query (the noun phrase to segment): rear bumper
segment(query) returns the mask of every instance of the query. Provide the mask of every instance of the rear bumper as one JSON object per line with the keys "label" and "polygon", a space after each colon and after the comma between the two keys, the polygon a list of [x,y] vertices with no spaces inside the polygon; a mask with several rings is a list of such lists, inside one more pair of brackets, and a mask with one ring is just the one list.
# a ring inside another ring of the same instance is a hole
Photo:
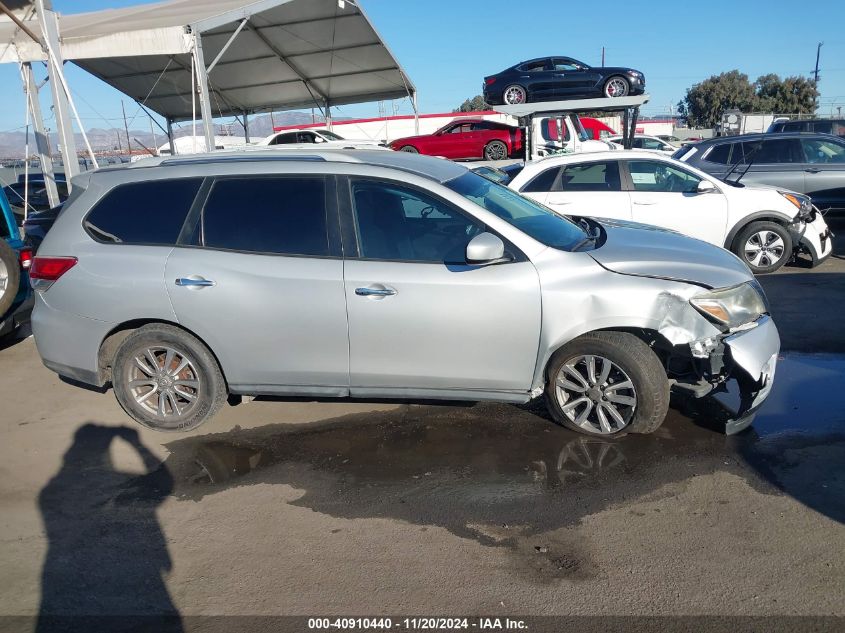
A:
{"label": "rear bumper", "polygon": [[36,292],[34,309],[32,313],[32,328],[37,349],[45,366],[59,374],[81,382],[99,387],[104,384],[99,375],[98,354],[101,343],[112,328],[113,324],[53,309],[44,300],[40,293]]}

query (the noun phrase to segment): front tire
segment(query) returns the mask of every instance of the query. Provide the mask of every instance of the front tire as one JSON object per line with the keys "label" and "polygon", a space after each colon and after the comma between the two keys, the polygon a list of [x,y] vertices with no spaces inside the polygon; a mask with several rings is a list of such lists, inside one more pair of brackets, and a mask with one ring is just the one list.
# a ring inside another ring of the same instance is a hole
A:
{"label": "front tire", "polygon": [[787,230],[778,223],[767,221],[753,222],[739,233],[734,243],[733,252],[745,262],[754,274],[767,274],[775,271],[781,267],[788,261],[792,254],[793,247],[791,238]]}
{"label": "front tire", "polygon": [[410,145],[406,145],[406,146],[401,147],[399,151],[404,152],[417,154],[419,152],[415,147]]}
{"label": "front tire", "polygon": [[176,432],[194,429],[213,416],[226,400],[227,392],[224,378],[216,360],[206,346],[195,337],[181,329],[167,324],[150,324],[140,328],[128,336],[120,345],[115,355],[112,367],[112,382],[117,400],[126,413],[143,426],[159,431]]}
{"label": "front tire", "polygon": [[669,384],[664,367],[654,352],[638,338],[630,334],[610,331],[586,334],[565,345],[554,354],[547,367],[545,396],[548,410],[556,422],[572,430],[589,435],[619,436],[629,433],[652,433],[663,423],[669,407]]}
{"label": "front tire", "polygon": [[627,96],[630,92],[630,85],[627,79],[618,75],[609,78],[605,83],[603,91],[605,97],[612,98]]}
{"label": "front tire", "polygon": [[508,156],[507,145],[501,141],[495,140],[488,143],[484,148],[483,152],[485,160],[505,160]]}

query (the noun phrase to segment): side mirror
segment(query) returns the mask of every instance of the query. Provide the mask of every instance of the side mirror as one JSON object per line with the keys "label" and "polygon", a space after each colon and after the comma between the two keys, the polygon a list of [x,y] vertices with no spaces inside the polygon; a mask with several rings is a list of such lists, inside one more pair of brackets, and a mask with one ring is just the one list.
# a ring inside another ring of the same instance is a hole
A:
{"label": "side mirror", "polygon": [[701,180],[697,186],[696,191],[698,193],[711,193],[716,191],[716,188],[714,184],[708,180]]}
{"label": "side mirror", "polygon": [[466,251],[466,259],[469,264],[484,265],[511,261],[504,256],[504,242],[497,236],[488,232],[484,232],[476,236],[467,244]]}

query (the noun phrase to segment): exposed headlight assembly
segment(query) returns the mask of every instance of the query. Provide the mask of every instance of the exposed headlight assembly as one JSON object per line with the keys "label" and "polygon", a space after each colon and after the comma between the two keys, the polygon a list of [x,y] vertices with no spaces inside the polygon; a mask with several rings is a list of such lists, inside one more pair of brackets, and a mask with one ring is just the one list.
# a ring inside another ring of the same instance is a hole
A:
{"label": "exposed headlight assembly", "polygon": [[756,282],[748,282],[733,287],[705,292],[697,295],[690,300],[691,304],[706,317],[727,329],[731,330],[752,322],[769,311],[762,290]]}
{"label": "exposed headlight assembly", "polygon": [[813,206],[810,197],[805,195],[784,191],[777,191],[781,195],[796,207],[798,211],[798,215],[805,218],[811,216],[813,210]]}

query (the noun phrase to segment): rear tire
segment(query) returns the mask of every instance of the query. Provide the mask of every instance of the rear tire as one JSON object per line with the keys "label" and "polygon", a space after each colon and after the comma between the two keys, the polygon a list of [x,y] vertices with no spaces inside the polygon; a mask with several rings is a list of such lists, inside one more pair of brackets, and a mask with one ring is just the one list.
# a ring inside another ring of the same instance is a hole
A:
{"label": "rear tire", "polygon": [[508,158],[508,152],[506,144],[501,141],[495,140],[488,143],[484,148],[483,152],[485,160],[504,160]]}
{"label": "rear tire", "polygon": [[577,432],[605,437],[618,437],[629,433],[652,433],[665,421],[669,403],[669,384],[664,367],[654,352],[640,339],[628,333],[604,331],[590,333],[577,338],[565,345],[553,355],[547,366],[545,395],[548,410],[557,423]]}
{"label": "rear tire", "polygon": [[733,252],[744,261],[755,275],[771,273],[779,269],[790,259],[793,249],[792,240],[787,230],[779,224],[769,221],[751,222],[739,233],[733,245]]}
{"label": "rear tire", "polygon": [[0,320],[12,305],[19,291],[20,285],[20,265],[17,253],[4,239],[0,238]]}
{"label": "rear tire", "polygon": [[519,105],[527,102],[527,92],[521,85],[509,85],[504,90],[502,94],[502,100],[505,105]]}
{"label": "rear tire", "polygon": [[150,324],[140,328],[128,336],[117,349],[112,366],[112,382],[117,400],[126,413],[141,425],[158,431],[177,432],[194,429],[214,415],[226,400],[227,392],[224,378],[216,360],[206,346],[195,337],[181,329],[167,324]]}

